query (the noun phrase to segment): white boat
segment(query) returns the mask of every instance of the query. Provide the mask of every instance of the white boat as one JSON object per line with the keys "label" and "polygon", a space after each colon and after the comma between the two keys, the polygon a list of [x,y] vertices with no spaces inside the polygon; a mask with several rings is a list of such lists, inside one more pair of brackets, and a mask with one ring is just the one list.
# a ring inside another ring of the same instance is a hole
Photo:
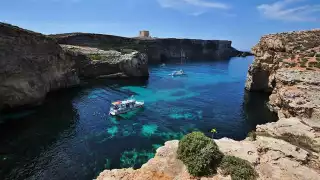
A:
{"label": "white boat", "polygon": [[144,106],[144,102],[140,101],[136,101],[135,99],[131,98],[126,100],[120,101],[118,101],[112,102],[111,108],[110,109],[109,114],[114,116],[117,115],[126,113],[143,107]]}
{"label": "white boat", "polygon": [[161,67],[165,67],[166,65],[164,63],[159,66]]}
{"label": "white boat", "polygon": [[175,71],[168,75],[174,76],[177,76],[186,75],[183,70],[178,70],[180,71]]}

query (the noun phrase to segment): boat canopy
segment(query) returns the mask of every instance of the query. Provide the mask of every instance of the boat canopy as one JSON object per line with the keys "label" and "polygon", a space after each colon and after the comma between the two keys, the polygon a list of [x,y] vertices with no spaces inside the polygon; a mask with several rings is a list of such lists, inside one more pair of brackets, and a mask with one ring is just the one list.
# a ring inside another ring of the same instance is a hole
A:
{"label": "boat canopy", "polygon": [[113,105],[117,105],[121,104],[121,101],[115,101],[117,102],[112,102]]}

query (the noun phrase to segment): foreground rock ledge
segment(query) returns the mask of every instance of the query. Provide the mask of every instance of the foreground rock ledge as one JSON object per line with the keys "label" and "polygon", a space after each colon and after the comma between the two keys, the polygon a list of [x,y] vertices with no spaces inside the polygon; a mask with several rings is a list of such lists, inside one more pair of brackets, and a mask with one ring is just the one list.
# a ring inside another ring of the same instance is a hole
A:
{"label": "foreground rock ledge", "polygon": [[[319,154],[317,153],[308,151],[282,140],[271,137],[261,136],[258,135],[254,141],[248,139],[241,141],[235,141],[231,139],[225,138],[214,140],[224,154],[231,155],[248,160],[256,170],[258,172],[260,180],[316,180],[320,179],[319,168]],[[206,180],[230,180],[231,176],[224,176],[218,173],[214,176],[197,178],[191,176],[187,171],[186,167],[177,157],[178,140],[171,141],[167,141],[164,146],[157,149],[155,157],[151,159],[138,170],[128,169],[121,169],[105,170],[98,176],[97,180],[193,180],[197,179]],[[268,128],[263,125],[258,128]]]}

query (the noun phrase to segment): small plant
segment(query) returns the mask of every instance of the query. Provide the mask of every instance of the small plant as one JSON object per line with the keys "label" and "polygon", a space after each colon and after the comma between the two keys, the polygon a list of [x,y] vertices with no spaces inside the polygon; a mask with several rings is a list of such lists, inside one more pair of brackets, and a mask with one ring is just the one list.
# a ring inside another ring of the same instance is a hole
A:
{"label": "small plant", "polygon": [[316,57],[320,57],[320,53],[318,53],[317,52]]}
{"label": "small plant", "polygon": [[211,139],[207,137],[201,132],[193,132],[186,135],[180,140],[177,152],[178,157],[187,167],[189,173],[194,176],[205,176],[210,175],[216,172],[216,168],[220,163],[223,156],[215,142]]}
{"label": "small plant", "polygon": [[101,60],[102,58],[103,57],[99,54],[90,54],[89,57],[91,60]]}
{"label": "small plant", "polygon": [[295,59],[296,55],[295,57],[295,54],[292,54],[291,56],[291,60]]}
{"label": "small plant", "polygon": [[320,61],[320,57],[316,57],[316,60],[319,61]]}
{"label": "small plant", "polygon": [[295,62],[289,64],[291,68],[292,67],[294,67],[298,64],[297,63],[293,63]]}
{"label": "small plant", "polygon": [[315,66],[319,63],[317,62],[309,62],[308,65],[310,67],[317,67]]}
{"label": "small plant", "polygon": [[224,175],[231,175],[231,179],[234,180],[253,180],[257,179],[258,175],[257,173],[248,161],[242,159],[234,156],[224,156],[221,162],[220,167]]}
{"label": "small plant", "polygon": [[301,61],[305,63],[306,62],[309,60],[306,58],[302,58]]}
{"label": "small plant", "polygon": [[251,138],[250,139],[250,140],[255,141],[256,139],[256,137],[257,135],[255,131],[252,131],[248,133],[247,137]]}
{"label": "small plant", "polygon": [[308,60],[307,58],[302,58],[301,60],[300,67],[306,67],[306,64]]}
{"label": "small plant", "polygon": [[212,140],[214,135],[216,133],[217,133],[216,129],[214,127],[213,130],[212,128],[210,132],[212,133]]}
{"label": "small plant", "polygon": [[309,52],[307,56],[310,57],[314,57],[316,53],[314,51],[310,51],[312,52]]}

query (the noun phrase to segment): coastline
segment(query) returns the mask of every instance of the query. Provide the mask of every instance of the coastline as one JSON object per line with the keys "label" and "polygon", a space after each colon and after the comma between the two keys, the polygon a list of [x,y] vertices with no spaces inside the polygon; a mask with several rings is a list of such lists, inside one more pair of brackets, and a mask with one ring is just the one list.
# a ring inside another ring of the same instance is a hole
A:
{"label": "coastline", "polygon": [[[238,141],[226,138],[218,139],[214,140],[222,152],[228,155],[232,155],[249,161],[259,175],[258,179],[265,180],[269,179],[278,180],[288,179],[297,180],[301,179],[312,180],[320,179],[320,125],[319,116],[320,104],[319,98],[320,71],[317,67],[309,66],[309,63],[317,59],[317,52],[320,56],[320,30],[312,30],[287,33],[274,34],[263,36],[260,41],[253,49],[255,56],[255,60],[249,69],[246,85],[246,89],[250,91],[262,91],[271,94],[269,98],[269,105],[270,109],[278,113],[279,121],[256,126],[256,132],[249,133],[248,137],[244,140]],[[139,169],[135,170],[131,169],[120,169],[106,170],[100,173],[97,179],[102,180],[133,179],[137,180],[148,179],[186,179],[201,179],[190,176],[182,162],[176,158],[176,153],[179,141],[178,140],[166,141],[164,146],[158,148],[155,157],[151,159]],[[218,171],[217,175],[210,177],[200,177],[204,180],[215,179],[231,179],[231,176],[224,176]],[[314,49],[316,53],[308,56]],[[303,41],[306,39],[310,41]]]}

